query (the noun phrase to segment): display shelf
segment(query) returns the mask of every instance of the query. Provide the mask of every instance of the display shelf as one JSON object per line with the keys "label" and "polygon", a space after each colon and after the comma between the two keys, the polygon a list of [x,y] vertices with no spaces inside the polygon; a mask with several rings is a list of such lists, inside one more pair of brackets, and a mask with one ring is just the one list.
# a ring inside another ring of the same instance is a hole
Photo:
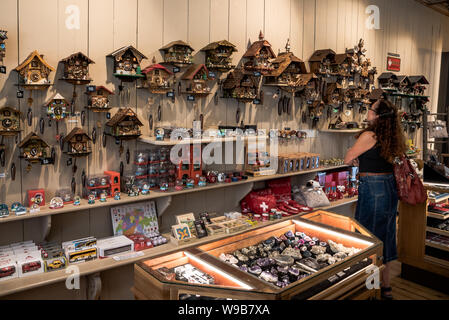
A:
{"label": "display shelf", "polygon": [[30,219],[41,217],[73,212],[100,208],[101,207],[107,207],[156,199],[204,191],[231,187],[233,186],[270,180],[308,174],[323,171],[327,171],[347,168],[347,166],[333,166],[329,167],[321,167],[317,169],[308,170],[297,172],[293,172],[285,174],[279,174],[267,176],[250,177],[246,180],[242,180],[237,182],[225,183],[218,183],[202,187],[195,187],[192,189],[186,189],[179,191],[169,191],[165,192],[157,191],[152,191],[147,195],[142,195],[135,197],[130,197],[124,194],[123,193],[120,200],[113,200],[113,198],[109,198],[106,203],[96,200],[95,204],[89,205],[85,199],[81,199],[81,205],[75,207],[73,204],[69,204],[59,209],[51,209],[47,206],[41,207],[40,211],[32,214],[28,212],[26,214],[18,216],[10,213],[9,217],[0,218],[0,223]]}
{"label": "display shelf", "polygon": [[426,231],[441,235],[449,237],[449,231],[442,230],[435,228],[430,227],[426,227]]}
{"label": "display shelf", "polygon": [[[172,146],[182,144],[202,144],[214,142],[236,142],[238,137],[226,137],[216,138],[210,137],[198,139],[171,140],[166,140],[160,141],[156,140],[156,137],[145,136],[141,136],[138,140],[138,142],[149,144],[157,146]],[[241,141],[262,140],[267,140],[269,136],[243,136]]]}
{"label": "display shelf", "polygon": [[444,215],[442,214],[435,213],[429,212],[427,212],[427,216],[433,218],[441,220],[445,220],[449,219],[449,213]]}
{"label": "display shelf", "polygon": [[441,265],[442,266],[446,268],[449,267],[449,261],[448,261],[431,256],[427,255],[424,255],[424,260],[433,264]]}
{"label": "display shelf", "polygon": [[448,245],[444,245],[431,242],[428,240],[426,240],[425,243],[426,246],[432,247],[440,250],[447,251],[449,252],[449,247]]}
{"label": "display shelf", "polygon": [[[196,239],[186,244],[177,246],[170,242],[164,245],[141,251],[143,255],[138,257],[134,257],[126,260],[117,261],[112,258],[98,259],[78,264],[76,264],[80,271],[79,275],[83,276],[135,263],[141,260],[152,258],[162,255],[173,253],[180,250],[205,244],[226,238],[232,235],[238,235],[249,231],[258,229],[296,218],[302,214],[283,218],[278,220],[259,223],[255,226],[230,234],[211,235],[201,239]],[[17,278],[0,282],[0,297],[35,288],[67,280],[66,269],[61,270],[39,274],[21,278]],[[357,201],[357,198],[350,198],[341,200],[333,203],[333,205],[325,208],[320,208],[320,210],[326,209],[327,210]],[[171,234],[163,234],[168,240]]]}
{"label": "display shelf", "polygon": [[363,129],[348,129],[344,130],[332,129],[329,129],[325,130],[321,130],[318,132],[327,133],[359,133],[363,131]]}
{"label": "display shelf", "polygon": [[446,195],[439,198],[438,197],[436,198],[430,198],[429,196],[429,200],[430,202],[434,202],[436,203],[444,201],[449,199],[449,194]]}
{"label": "display shelf", "polygon": [[323,208],[320,208],[320,210],[324,210],[324,211],[335,208],[350,204],[356,203],[358,201],[358,197],[354,197],[350,198],[344,198],[344,199],[332,202],[331,201],[331,205]]}

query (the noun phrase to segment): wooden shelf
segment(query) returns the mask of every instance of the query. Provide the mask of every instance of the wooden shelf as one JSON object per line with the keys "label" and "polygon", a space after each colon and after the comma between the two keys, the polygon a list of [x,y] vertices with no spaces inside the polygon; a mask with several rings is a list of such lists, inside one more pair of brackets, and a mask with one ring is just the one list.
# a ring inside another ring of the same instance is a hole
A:
{"label": "wooden shelf", "polygon": [[[92,261],[76,264],[80,271],[80,277],[130,264],[168,254],[191,247],[197,246],[247,232],[253,230],[300,217],[302,214],[294,216],[286,217],[278,220],[266,222],[259,222],[256,226],[231,234],[212,235],[201,239],[196,239],[186,244],[178,246],[170,242],[164,245],[141,251],[143,256],[136,257],[121,261],[117,261],[112,258],[98,259]],[[0,282],[0,297],[35,288],[67,280],[66,268],[61,270],[38,274],[20,278],[17,278]],[[349,198],[334,202],[331,206],[324,208],[318,210],[326,210],[352,203],[357,201],[357,198]],[[170,234],[163,234],[168,239],[170,239]]]}
{"label": "wooden shelf", "polygon": [[[236,142],[238,137],[228,137],[212,138],[212,137],[197,139],[174,140],[170,140],[164,139],[166,140],[160,141],[156,140],[156,137],[145,136],[141,136],[138,140],[138,142],[149,144],[157,146],[172,146],[180,144],[202,144],[214,142]],[[267,140],[269,136],[242,136],[240,141],[252,141],[250,140],[256,141],[260,139],[263,140]]]}
{"label": "wooden shelf", "polygon": [[447,251],[449,252],[449,245],[442,245],[430,242],[429,240],[426,240],[425,243],[426,246],[432,247],[440,250]]}
{"label": "wooden shelf", "polygon": [[330,206],[318,209],[323,210],[325,211],[331,209],[332,209],[346,205],[355,203],[358,201],[358,197],[354,197],[350,198],[344,198],[344,199],[332,202]]}
{"label": "wooden shelf", "polygon": [[449,219],[449,213],[445,215],[436,213],[428,212],[427,211],[427,216],[433,218],[442,220],[446,220]]}
{"label": "wooden shelf", "polygon": [[442,230],[435,228],[430,227],[426,227],[426,231],[441,235],[449,237],[449,231]]}
{"label": "wooden shelf", "polygon": [[30,219],[41,217],[73,212],[94,209],[104,207],[116,206],[125,204],[151,200],[161,198],[174,196],[210,190],[232,187],[238,185],[271,180],[308,174],[313,173],[348,168],[344,165],[342,166],[321,167],[317,169],[308,170],[297,172],[293,172],[285,174],[277,174],[268,176],[250,177],[246,180],[242,180],[237,182],[225,183],[219,183],[208,185],[204,187],[195,187],[192,189],[185,189],[181,191],[169,191],[165,192],[157,191],[152,191],[147,195],[142,195],[135,197],[130,197],[122,193],[121,200],[115,200],[112,198],[108,198],[106,202],[101,202],[97,199],[93,205],[89,205],[85,199],[81,199],[81,205],[77,206],[70,204],[66,205],[62,208],[58,209],[51,209],[47,206],[41,207],[40,211],[32,214],[28,212],[23,215],[17,216],[11,213],[9,217],[0,218],[0,223]]}
{"label": "wooden shelf", "polygon": [[321,130],[318,132],[327,133],[359,133],[363,131],[363,129],[348,129],[344,130],[332,129],[329,129],[325,130]]}
{"label": "wooden shelf", "polygon": [[433,264],[434,264],[448,268],[449,266],[449,261],[448,261],[431,256],[427,255],[424,255],[424,260]]}
{"label": "wooden shelf", "polygon": [[440,198],[430,198],[429,196],[429,201],[437,203],[440,202],[444,201],[449,199],[449,194],[447,194],[447,195]]}

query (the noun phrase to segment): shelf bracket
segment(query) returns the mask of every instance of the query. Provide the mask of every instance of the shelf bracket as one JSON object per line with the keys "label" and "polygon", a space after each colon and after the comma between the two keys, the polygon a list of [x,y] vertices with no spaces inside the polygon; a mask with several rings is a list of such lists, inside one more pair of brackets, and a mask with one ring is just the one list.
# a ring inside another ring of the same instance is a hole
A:
{"label": "shelf bracket", "polygon": [[100,273],[93,273],[95,274],[88,275],[87,278],[88,282],[87,295],[87,299],[90,300],[99,300],[100,298],[102,287],[102,283],[100,275]]}

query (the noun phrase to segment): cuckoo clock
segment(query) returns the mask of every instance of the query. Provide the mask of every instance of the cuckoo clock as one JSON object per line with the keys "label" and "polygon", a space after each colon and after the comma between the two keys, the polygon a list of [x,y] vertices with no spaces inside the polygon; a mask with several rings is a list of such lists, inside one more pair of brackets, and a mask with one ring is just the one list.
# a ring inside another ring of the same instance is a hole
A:
{"label": "cuckoo clock", "polygon": [[94,112],[107,112],[111,109],[110,104],[109,97],[110,95],[114,95],[114,93],[105,87],[103,86],[95,86],[93,90],[86,93],[88,96],[88,105],[86,108]]}
{"label": "cuckoo clock", "polygon": [[423,96],[425,94],[426,86],[427,85],[429,85],[429,83],[427,79],[422,75],[418,76],[410,76],[409,79],[411,83],[410,85],[411,87],[411,93],[415,95],[419,95]]}
{"label": "cuckoo clock", "polygon": [[223,98],[234,98],[242,102],[250,102],[257,98],[259,93],[259,78],[251,74],[246,74],[242,68],[238,68],[229,73],[226,79],[223,83],[222,87],[223,93]]}
{"label": "cuckoo clock", "polygon": [[320,93],[320,83],[319,78],[314,74],[310,73],[308,74],[301,74],[298,79],[298,87],[300,87],[304,88],[302,92],[299,93],[309,102],[321,100]]}
{"label": "cuckoo clock", "polygon": [[91,139],[81,128],[75,127],[63,140],[67,145],[67,154],[71,156],[77,157],[88,156],[91,152],[91,147],[90,145]]}
{"label": "cuckoo clock", "polygon": [[50,157],[49,145],[36,134],[33,131],[22,140],[18,146],[21,150],[20,157],[25,159],[31,163],[37,163],[39,162],[44,163],[44,161]]}
{"label": "cuckoo clock", "polygon": [[384,72],[386,73],[382,73],[378,78],[379,87],[382,89],[387,90],[385,89],[392,90],[396,90],[396,88],[395,84],[397,80],[397,76],[394,74],[390,72]]}
{"label": "cuckoo clock", "polygon": [[210,88],[207,83],[209,79],[209,74],[208,70],[204,64],[195,64],[190,66],[182,76],[182,80],[185,80],[187,83],[184,93],[188,94],[199,95],[206,95],[210,94]]}
{"label": "cuckoo clock", "polygon": [[172,90],[172,84],[171,80],[173,73],[166,68],[160,64],[156,63],[155,57],[153,57],[152,64],[143,70],[142,72],[146,77],[146,85],[149,89],[151,93],[158,94],[164,94]]}
{"label": "cuckoo clock", "polygon": [[206,66],[209,70],[224,72],[228,71],[236,67],[232,63],[232,54],[237,51],[236,46],[226,40],[221,41],[211,43],[202,49],[201,51],[205,52],[205,56]]}
{"label": "cuckoo clock", "polygon": [[106,124],[106,134],[120,139],[135,139],[141,135],[140,127],[143,126],[142,122],[138,118],[136,114],[129,108],[123,108],[118,111]]}
{"label": "cuckoo clock", "polygon": [[147,57],[141,53],[136,49],[132,46],[126,46],[128,47],[123,47],[115,51],[108,56],[114,58],[114,71],[113,75],[117,77],[121,80],[127,82],[131,82],[138,78],[143,78],[144,76],[141,71],[141,61]]}
{"label": "cuckoo clock", "polygon": [[274,68],[274,70],[269,73],[265,76],[265,85],[269,85],[281,87],[287,89],[285,90],[291,89],[295,92],[295,88],[301,87],[300,82],[300,74],[306,74],[307,72],[305,64],[302,60],[296,57],[290,50],[290,44],[288,40],[286,46],[286,51],[279,54],[277,58],[271,61]]}
{"label": "cuckoo clock", "polygon": [[73,54],[66,58],[60,61],[64,64],[64,75],[62,80],[66,81],[72,84],[78,85],[90,83],[92,80],[89,76],[89,64],[95,63],[91,59],[79,51],[78,53]]}
{"label": "cuckoo clock", "polygon": [[164,46],[160,50],[163,54],[163,58],[165,63],[182,66],[183,65],[189,65],[193,63],[193,58],[192,54],[195,50],[187,43],[181,40],[177,40],[179,41],[174,41]]}
{"label": "cuckoo clock", "polygon": [[18,110],[8,107],[4,107],[0,109],[0,135],[3,136],[14,136],[20,133],[20,118],[21,112]]}
{"label": "cuckoo clock", "polygon": [[331,73],[332,69],[331,64],[335,61],[335,57],[336,53],[332,50],[330,49],[326,49],[324,50],[318,50],[313,53],[309,60],[310,67],[310,71],[311,73],[320,74],[327,74]]}
{"label": "cuckoo clock", "polygon": [[397,91],[404,94],[409,94],[411,90],[411,82],[409,78],[407,76],[403,75],[398,75],[397,78],[394,83]]}
{"label": "cuckoo clock", "polygon": [[9,39],[7,37],[7,31],[1,30],[0,31],[0,66],[3,66],[3,61],[5,57],[6,49],[6,47],[5,40]]}
{"label": "cuckoo clock", "polygon": [[57,93],[44,104],[45,109],[46,107],[46,112],[48,117],[53,120],[59,121],[65,119],[69,114],[70,103],[62,96],[58,93]]}
{"label": "cuckoo clock", "polygon": [[20,85],[27,89],[37,89],[48,88],[51,84],[49,78],[50,72],[54,71],[54,68],[52,67],[44,60],[43,55],[40,55],[37,51],[33,51],[15,70],[19,73],[20,77]]}
{"label": "cuckoo clock", "polygon": [[352,56],[350,52],[345,53],[341,54],[336,54],[334,57],[333,61],[331,62],[330,69],[331,74],[343,77],[347,77],[351,76],[352,70],[351,65],[352,67]]}
{"label": "cuckoo clock", "polygon": [[251,45],[243,56],[247,60],[244,64],[244,69],[251,72],[262,73],[260,74],[264,75],[270,72],[274,69],[270,61],[276,58],[276,56],[271,47],[271,45],[268,41],[264,40],[264,36],[261,30],[259,36],[259,40],[251,44]]}

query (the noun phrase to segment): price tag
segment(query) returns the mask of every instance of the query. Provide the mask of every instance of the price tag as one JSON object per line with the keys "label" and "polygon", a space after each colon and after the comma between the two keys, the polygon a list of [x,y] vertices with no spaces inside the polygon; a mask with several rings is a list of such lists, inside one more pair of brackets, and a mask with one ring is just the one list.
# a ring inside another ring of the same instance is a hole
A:
{"label": "price tag", "polygon": [[209,77],[213,79],[215,79],[216,76],[214,72],[209,71]]}
{"label": "price tag", "polygon": [[109,119],[111,118],[111,114],[109,111],[106,115],[106,118]]}
{"label": "price tag", "polygon": [[180,68],[178,67],[173,67],[173,73],[179,73],[180,72]]}
{"label": "price tag", "polygon": [[67,161],[67,166],[71,166],[73,162],[72,163],[72,158],[69,158]]}
{"label": "price tag", "polygon": [[261,100],[259,99],[254,99],[253,102],[253,104],[258,105],[262,104],[261,103]]}
{"label": "price tag", "polygon": [[175,93],[172,91],[169,92],[168,93],[167,91],[166,96],[170,98],[173,97],[174,97]]}
{"label": "price tag", "polygon": [[47,158],[43,159],[41,161],[42,166],[43,165],[50,164],[51,160],[50,162],[51,159]]}
{"label": "price tag", "polygon": [[86,85],[87,92],[95,92],[96,90],[96,86],[94,85],[88,85],[87,87]]}
{"label": "price tag", "polygon": [[24,96],[24,91],[20,90],[18,90],[17,93],[17,97],[18,99],[22,99]]}
{"label": "price tag", "polygon": [[187,101],[195,101],[195,96],[193,95],[188,95],[187,97]]}
{"label": "price tag", "polygon": [[120,144],[120,140],[121,139],[117,138],[116,137],[115,142],[118,146]]}
{"label": "price tag", "polygon": [[6,173],[2,172],[4,173],[0,173],[0,178],[6,178]]}
{"label": "price tag", "polygon": [[0,66],[0,73],[2,74],[6,74],[6,72],[7,70],[5,66]]}

